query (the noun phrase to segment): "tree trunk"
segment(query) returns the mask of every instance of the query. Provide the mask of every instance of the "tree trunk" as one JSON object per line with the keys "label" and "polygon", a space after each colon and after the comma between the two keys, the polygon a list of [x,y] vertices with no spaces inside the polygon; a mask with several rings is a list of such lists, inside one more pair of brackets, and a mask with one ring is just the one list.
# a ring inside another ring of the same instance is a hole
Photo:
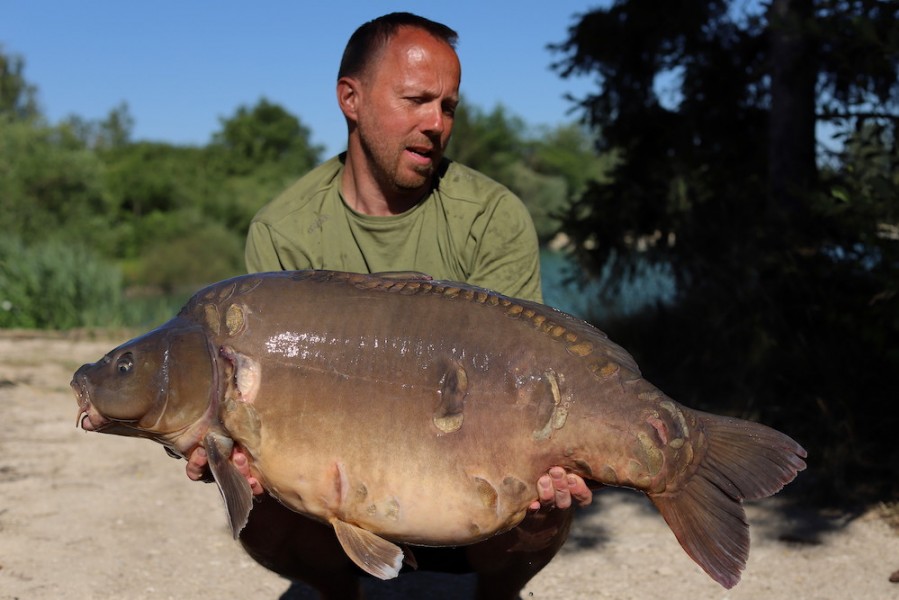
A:
{"label": "tree trunk", "polygon": [[769,125],[768,171],[769,183],[769,211],[790,218],[801,217],[803,212],[803,195],[812,189],[817,179],[817,169],[815,159],[815,133],[816,117],[815,86],[818,72],[814,43],[810,40],[809,25],[813,18],[813,0],[773,0],[768,13],[771,69],[771,105]]}

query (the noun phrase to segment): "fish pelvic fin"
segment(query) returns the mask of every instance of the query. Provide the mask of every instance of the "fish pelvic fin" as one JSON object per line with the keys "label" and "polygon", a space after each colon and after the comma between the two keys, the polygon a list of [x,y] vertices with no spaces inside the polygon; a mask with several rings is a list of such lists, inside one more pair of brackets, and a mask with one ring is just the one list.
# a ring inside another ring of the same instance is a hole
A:
{"label": "fish pelvic fin", "polygon": [[791,438],[769,427],[740,419],[697,413],[697,421],[707,441],[706,450],[690,479],[673,491],[649,495],[687,554],[713,579],[724,587],[730,589],[739,582],[741,573],[747,562],[750,542],[748,525],[742,503],[744,499],[760,499],[774,494],[795,478],[805,467],[806,451]]}
{"label": "fish pelvic fin", "polygon": [[251,487],[245,478],[229,460],[234,443],[229,437],[214,433],[208,433],[203,440],[207,453],[209,466],[224,501],[228,515],[229,523],[234,539],[238,538],[240,532],[247,523],[253,500],[253,495]]}
{"label": "fish pelvic fin", "polygon": [[336,518],[330,520],[339,541],[345,552],[354,563],[368,573],[382,580],[391,579],[397,577],[401,569],[404,555],[401,549],[396,545],[369,531]]}

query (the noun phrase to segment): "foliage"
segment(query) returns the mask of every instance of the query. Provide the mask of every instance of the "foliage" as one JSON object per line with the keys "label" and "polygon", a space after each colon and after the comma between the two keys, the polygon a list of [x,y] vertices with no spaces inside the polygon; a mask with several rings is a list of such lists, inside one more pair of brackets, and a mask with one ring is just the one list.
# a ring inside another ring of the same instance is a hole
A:
{"label": "foliage", "polygon": [[57,239],[26,245],[16,235],[7,235],[0,239],[0,327],[67,329],[80,326],[114,326],[122,324],[115,320],[121,306],[121,274],[115,266],[99,258],[82,245],[66,243]]}
{"label": "foliage", "polygon": [[[143,254],[135,279],[145,285],[157,287],[167,294],[186,289],[196,289],[202,284],[208,284],[243,273],[243,240],[225,229],[221,224],[194,219],[195,224],[179,227],[180,231],[148,244]],[[190,215],[181,215],[187,217],[182,223],[191,223]]]}
{"label": "foliage", "polygon": [[[872,0],[776,0],[754,12],[741,12],[742,2],[678,0],[668,4],[664,21],[657,18],[652,1],[618,0],[610,8],[583,14],[557,49],[564,57],[557,66],[562,74],[596,73],[601,83],[598,92],[580,101],[588,122],[603,133],[599,148],[619,153],[610,181],[592,183],[565,215],[564,226],[582,263],[596,273],[615,255],[620,281],[645,262],[670,265],[677,279],[678,305],[605,327],[637,354],[646,372],[673,395],[690,404],[757,418],[790,432],[811,450],[813,471],[802,479],[836,495],[847,492],[898,493],[899,459],[890,441],[899,419],[892,405],[899,392],[893,373],[899,371],[899,266],[896,203],[899,174],[896,145],[899,116],[899,4]],[[843,134],[837,155],[816,154],[815,127],[822,122]]]}
{"label": "foliage", "polygon": [[97,156],[64,130],[47,126],[35,121],[5,121],[0,116],[0,227],[4,231],[17,232],[25,243],[30,244],[45,237],[48,231],[66,230],[68,237],[88,242],[88,237],[105,238],[102,226],[106,222],[110,207],[110,199],[102,185],[103,165]]}
{"label": "foliage", "polygon": [[[115,321],[130,325],[159,322],[201,285],[242,272],[243,239],[250,221],[259,208],[322,159],[322,148],[311,143],[311,131],[295,116],[264,98],[251,105],[237,107],[206,146],[180,146],[132,139],[134,120],[125,102],[112,107],[104,118],[93,122],[74,115],[53,126],[38,113],[35,87],[24,78],[24,59],[0,53],[0,229],[18,232],[18,242],[6,248],[8,269],[8,289],[16,291],[16,326],[71,326],[88,324],[89,313],[60,308],[62,317],[27,317],[20,307],[66,307],[73,294],[44,291],[53,287],[44,280],[61,281],[74,265],[60,259],[57,271],[35,265],[53,262],[60,247],[71,246],[74,256],[85,256],[86,271],[98,277],[96,263],[115,270],[123,292],[93,296],[79,290],[77,299],[110,309],[100,299],[126,296]],[[488,113],[474,108],[460,111],[453,144],[456,158],[506,183],[522,197],[535,216],[541,237],[548,240],[559,229],[556,214],[588,177],[601,174],[603,162],[593,155],[590,136],[578,126],[535,132],[500,106]],[[10,326],[13,312],[6,312],[0,326]],[[53,305],[47,297],[69,298]],[[38,286],[27,275],[43,278]]]}
{"label": "foliage", "polygon": [[447,153],[455,160],[491,176],[500,173],[511,164],[521,159],[526,143],[526,126],[520,118],[509,114],[502,105],[497,105],[491,112],[486,112],[474,106],[467,105],[463,96],[455,115],[452,140]]}
{"label": "foliage", "polygon": [[593,150],[592,138],[584,128],[574,124],[534,132],[529,129],[520,117],[510,115],[501,104],[488,112],[466,105],[463,99],[456,113],[452,141],[447,153],[455,160],[479,171],[504,184],[519,197],[529,209],[541,241],[546,242],[558,234],[560,223],[557,216],[591,178],[601,179],[611,164],[610,155],[596,156]]}
{"label": "foliage", "polygon": [[0,124],[5,119],[10,121],[19,120],[28,120],[34,118],[39,114],[36,101],[36,88],[25,80],[24,75],[25,62],[22,57],[4,53],[2,44],[0,47]]}
{"label": "foliage", "polygon": [[[253,215],[268,199],[320,160],[321,148],[309,143],[310,131],[295,117],[264,99],[252,108],[239,107],[233,117],[222,120],[222,129],[207,147],[190,147],[131,140],[134,121],[125,102],[113,107],[105,118],[95,122],[72,116],[54,126],[45,122],[36,105],[36,88],[24,78],[24,60],[0,51],[0,229],[17,235],[3,237],[3,300],[9,308],[0,313],[0,326],[65,327],[102,324],[114,313],[114,322],[155,319],[158,311],[150,306],[149,296],[157,297],[156,303],[242,271],[243,236]],[[141,299],[123,308],[120,300],[125,285],[129,296]],[[134,313],[131,305],[147,305]]]}
{"label": "foliage", "polygon": [[283,163],[292,172],[304,172],[312,168],[319,161],[322,148],[310,144],[311,131],[294,116],[288,113],[285,109],[262,98],[251,109],[241,105],[232,117],[221,120],[222,130],[213,136],[213,148],[218,150],[226,172],[233,174],[247,174],[264,165]]}
{"label": "foliage", "polygon": [[71,115],[60,124],[60,128],[67,131],[81,141],[83,145],[95,150],[106,150],[123,148],[131,142],[131,137],[135,119],[131,115],[127,103],[123,102],[110,111],[105,119],[98,121],[85,120],[76,115]]}

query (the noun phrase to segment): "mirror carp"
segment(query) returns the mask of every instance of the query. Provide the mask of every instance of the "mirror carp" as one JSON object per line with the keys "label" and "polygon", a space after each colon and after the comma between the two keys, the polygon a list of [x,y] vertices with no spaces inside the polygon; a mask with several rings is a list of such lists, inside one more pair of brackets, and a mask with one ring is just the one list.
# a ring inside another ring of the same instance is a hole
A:
{"label": "mirror carp", "polygon": [[555,464],[598,484],[628,487],[646,493],[685,550],[716,582],[729,589],[738,582],[748,556],[750,534],[741,501],[772,496],[805,468],[806,451],[788,436],[758,423],[696,411],[677,403],[643,378],[632,357],[597,328],[555,309],[464,284],[438,281],[416,273],[365,275],[326,271],[298,271],[244,275],[212,285],[194,295],[175,318],[78,369],[71,383],[78,401],[78,422],[84,430],[152,439],[182,458],[201,445],[208,453],[211,471],[223,495],[235,538],[254,504],[248,483],[229,461],[235,443],[249,456],[251,470],[269,493],[291,509],[331,525],[348,556],[365,571],[384,579],[397,576],[404,557],[400,545],[459,546],[479,541],[517,526],[536,497],[535,481]]}

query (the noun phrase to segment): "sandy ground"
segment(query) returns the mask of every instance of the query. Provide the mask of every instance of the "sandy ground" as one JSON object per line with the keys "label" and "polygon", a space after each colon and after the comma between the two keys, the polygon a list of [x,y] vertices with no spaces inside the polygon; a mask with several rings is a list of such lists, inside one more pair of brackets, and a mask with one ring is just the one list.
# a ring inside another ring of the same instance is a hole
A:
{"label": "sandy ground", "polygon": [[[184,463],[167,457],[161,447],[144,440],[85,433],[75,428],[76,404],[68,383],[72,373],[82,362],[93,362],[124,338],[98,340],[86,336],[0,331],[0,421],[5,429],[0,440],[0,599],[239,598],[298,600],[315,597],[307,589],[272,574],[250,560],[228,534],[222,504],[215,486],[189,482],[183,474]],[[602,491],[592,507],[581,510],[566,548],[524,590],[523,598],[554,599],[590,598],[801,599],[899,598],[899,584],[889,582],[890,574],[899,567],[899,537],[874,510],[854,518],[791,508],[777,498],[747,507],[754,546],[742,582],[730,592],[713,583],[682,551],[663,521],[640,495],[624,491]],[[393,582],[368,582],[367,593],[371,600],[410,598],[462,599],[471,595],[471,577],[415,573]]]}

